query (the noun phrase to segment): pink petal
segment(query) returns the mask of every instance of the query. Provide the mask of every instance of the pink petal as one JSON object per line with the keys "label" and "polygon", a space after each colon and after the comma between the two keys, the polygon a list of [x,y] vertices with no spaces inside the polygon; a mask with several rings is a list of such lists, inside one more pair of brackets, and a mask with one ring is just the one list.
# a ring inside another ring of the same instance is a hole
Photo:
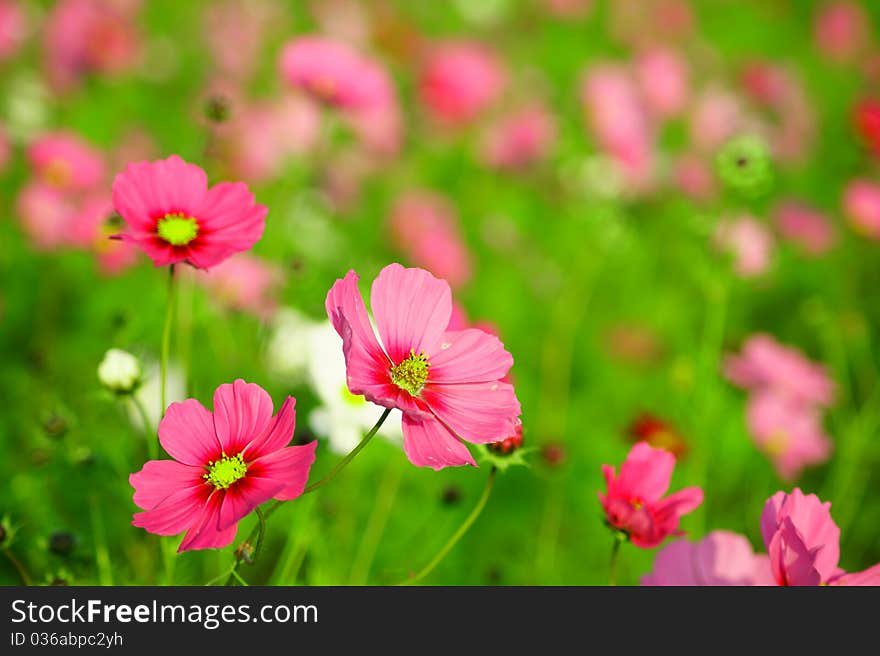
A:
{"label": "pink petal", "polygon": [[863,571],[849,574],[845,574],[834,580],[830,585],[863,586],[880,586],[880,563],[879,563]]}
{"label": "pink petal", "polygon": [[196,399],[188,399],[179,403],[171,403],[158,427],[158,435],[163,448],[174,458],[183,464],[201,467],[215,459],[220,453],[222,446],[215,433],[214,419],[209,411]]}
{"label": "pink petal", "polygon": [[631,449],[620,470],[620,475],[615,484],[618,489],[626,491],[626,495],[633,498],[639,498],[644,501],[651,502],[659,500],[668,489],[675,463],[675,457],[667,451],[650,447],[647,443],[640,442]]}
{"label": "pink petal", "polygon": [[438,420],[417,420],[404,413],[403,418],[404,449],[410,462],[417,466],[424,466],[439,470],[445,467],[467,465],[477,466],[467,447],[452,435]]}
{"label": "pink petal", "polygon": [[206,496],[205,487],[195,487],[176,491],[155,508],[137,513],[133,516],[132,525],[142,528],[152,533],[165,536],[178,534],[188,529],[198,517],[203,507]]}
{"label": "pink petal", "polygon": [[250,465],[247,476],[223,492],[217,520],[217,529],[223,531],[234,525],[261,504],[269,500],[282,489],[284,482],[272,479],[262,478],[256,474],[252,474]]}
{"label": "pink petal", "polygon": [[214,428],[223,450],[228,456],[235,456],[242,452],[250,442],[261,435],[269,428],[273,412],[272,400],[266,391],[256,384],[248,383],[241,379],[237,379],[231,384],[220,385],[214,393]]}
{"label": "pink petal", "polygon": [[191,466],[170,460],[153,460],[145,463],[141,471],[129,475],[129,482],[135,489],[133,500],[136,505],[145,510],[153,509],[176,492],[204,484],[202,476],[205,470],[200,467]]}
{"label": "pink petal", "polygon": [[274,452],[286,446],[291,440],[295,431],[296,415],[295,408],[297,400],[289,395],[285,400],[267,431],[261,436],[253,440],[245,449],[247,460],[258,458],[262,455]]}
{"label": "pink petal", "polygon": [[372,285],[371,296],[371,306],[380,336],[388,354],[394,363],[399,363],[413,353],[432,353],[449,323],[452,311],[451,291],[448,284],[422,269],[407,269],[396,263],[384,267]]}
{"label": "pink petal", "polygon": [[257,204],[253,195],[245,184],[224,182],[216,185],[210,189],[194,212],[199,224],[199,234],[192,252],[198,259],[200,268],[215,266],[232,254],[250,249],[263,235],[268,210],[265,206]]}
{"label": "pink petal", "polygon": [[522,413],[512,385],[500,382],[458,384],[426,385],[421,394],[424,400],[434,413],[463,439],[475,443],[487,443],[508,437],[514,431],[514,420]]}
{"label": "pink petal", "polygon": [[282,483],[284,487],[275,494],[274,498],[281,500],[288,500],[293,499],[301,495],[307,482],[311,466],[314,462],[317,440],[302,446],[294,446],[286,447],[263,456],[249,465],[248,476],[254,476]]}
{"label": "pink petal", "polygon": [[187,532],[178,549],[179,552],[195,549],[214,548],[221,548],[233,543],[237,530],[237,523],[223,530],[218,529],[219,512],[223,495],[215,491],[206,501],[201,514],[196,521]]}
{"label": "pink petal", "polygon": [[704,495],[702,489],[698,487],[689,487],[670,495],[656,504],[653,508],[654,515],[658,523],[670,533],[677,529],[679,518],[697,508],[703,501]]}
{"label": "pink petal", "polygon": [[444,332],[440,340],[439,348],[429,354],[430,370],[430,382],[435,383],[469,383],[497,381],[506,375],[513,363],[513,359],[498,338],[479,329]]}

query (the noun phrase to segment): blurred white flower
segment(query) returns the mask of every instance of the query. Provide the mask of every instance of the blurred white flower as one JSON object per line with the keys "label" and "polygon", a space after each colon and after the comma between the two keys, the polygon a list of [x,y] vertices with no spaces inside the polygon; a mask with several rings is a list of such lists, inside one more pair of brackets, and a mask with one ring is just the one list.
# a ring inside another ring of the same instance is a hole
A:
{"label": "blurred white flower", "polygon": [[[142,404],[151,424],[152,429],[156,431],[162,414],[161,403],[161,388],[160,367],[158,363],[154,363],[149,367],[143,382],[134,395],[135,399]],[[173,362],[169,362],[166,374],[166,405],[185,400],[186,396],[186,385],[185,376],[182,368]],[[143,431],[143,420],[134,404],[128,404],[129,419],[135,427]]]}
{"label": "blurred white flower", "polygon": [[[346,371],[341,339],[328,320],[310,329],[307,351],[308,357],[308,376],[313,389],[323,404],[309,414],[309,425],[316,434],[327,438],[331,449],[339,453],[346,453],[355,447],[365,434],[378,420],[385,409],[365,400],[363,396],[351,394],[346,385]],[[385,421],[378,434],[398,444],[402,441],[401,412],[395,408]]]}
{"label": "blurred white flower", "polygon": [[291,384],[301,383],[305,378],[307,366],[310,331],[320,324],[291,308],[280,308],[276,313],[272,321],[271,332],[265,355],[267,369],[273,374]]}
{"label": "blurred white flower", "polygon": [[113,348],[107,351],[97,370],[99,381],[110,390],[119,394],[127,394],[135,390],[142,378],[142,368],[139,359],[127,351]]}

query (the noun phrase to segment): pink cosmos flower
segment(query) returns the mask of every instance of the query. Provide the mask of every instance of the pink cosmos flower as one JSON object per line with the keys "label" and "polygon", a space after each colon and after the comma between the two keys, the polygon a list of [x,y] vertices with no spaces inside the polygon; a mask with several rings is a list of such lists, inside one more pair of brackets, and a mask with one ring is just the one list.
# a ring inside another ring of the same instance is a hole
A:
{"label": "pink cosmos flower", "polygon": [[701,152],[712,153],[740,130],[745,120],[741,104],[737,96],[726,90],[710,87],[701,94],[696,100],[690,114],[689,128],[691,140]]}
{"label": "pink cosmos flower", "polygon": [[101,183],[106,173],[103,155],[77,135],[68,131],[42,135],[30,145],[27,151],[28,160],[36,175],[45,183],[59,189],[79,191],[93,188]]}
{"label": "pink cosmos flower", "polygon": [[833,246],[836,236],[833,228],[829,220],[824,214],[813,208],[795,201],[785,201],[777,206],[774,211],[774,217],[777,228],[784,237],[799,245],[804,252],[810,255],[819,255],[825,252]]}
{"label": "pink cosmos flower", "polygon": [[413,263],[428,270],[446,281],[454,288],[460,287],[470,279],[472,271],[471,256],[459,232],[457,216],[448,200],[434,193],[423,191],[414,191],[405,194],[396,201],[391,213],[390,222],[394,244],[403,251]]}
{"label": "pink cosmos flower", "polygon": [[832,443],[822,429],[820,413],[813,407],[774,391],[764,391],[751,394],[746,411],[749,430],[758,447],[771,459],[780,477],[786,480],[796,480],[804,467],[824,463],[831,455]]}
{"label": "pink cosmos flower", "polygon": [[0,0],[0,62],[14,55],[19,49],[23,42],[26,35],[27,26],[25,14],[18,2],[14,0]]}
{"label": "pink cosmos flower", "polygon": [[669,535],[682,535],[678,528],[680,517],[698,507],[703,502],[703,491],[697,487],[690,487],[663,498],[668,489],[675,464],[675,457],[666,450],[653,448],[643,441],[633,446],[622,466],[618,477],[613,466],[603,464],[602,469],[607,488],[606,494],[598,493],[610,527],[626,532],[633,544],[642,548],[651,548],[657,546]]}
{"label": "pink cosmos flower", "polygon": [[213,3],[206,8],[204,16],[205,28],[203,32],[215,64],[224,77],[243,80],[249,77],[256,67],[261,47],[265,44],[267,35],[273,24],[277,26],[284,17],[279,5],[263,0],[226,0]]}
{"label": "pink cosmos flower", "polygon": [[618,65],[609,64],[593,67],[585,74],[581,87],[581,102],[588,122],[600,145],[613,159],[620,169],[630,188],[640,190],[649,187],[654,177],[654,139],[644,107],[641,102],[635,83],[626,69]]}
{"label": "pink cosmos flower", "polygon": [[743,586],[776,585],[771,575],[768,557],[763,554],[756,554],[746,537],[729,531],[719,530],[710,533],[701,541],[694,543],[684,539],[673,541],[661,549],[657,554],[652,572],[641,579],[641,586]]}
{"label": "pink cosmos flower", "polygon": [[282,272],[275,266],[257,257],[244,253],[233,256],[210,271],[201,271],[196,274],[198,280],[217,301],[231,309],[248,312],[262,319],[268,319],[277,307],[277,295],[283,280]]}
{"label": "pink cosmos flower", "polygon": [[758,276],[767,271],[770,265],[773,248],[773,236],[763,223],[749,216],[743,216],[733,220],[723,220],[718,224],[714,237],[717,245],[734,256],[734,270],[739,276],[748,278]]}
{"label": "pink cosmos flower", "polygon": [[45,56],[49,77],[53,85],[61,91],[66,91],[76,84],[83,75],[94,72],[103,73],[115,73],[130,67],[135,61],[139,53],[139,42],[134,23],[138,3],[125,3],[108,0],[62,0],[53,6],[46,20],[45,35]]}
{"label": "pink cosmos flower", "polygon": [[274,418],[272,399],[260,386],[240,380],[222,385],[214,393],[214,413],[209,412],[199,401],[192,399],[170,405],[158,428],[160,443],[175,460],[150,460],[128,479],[135,490],[134,503],[144,511],[133,515],[133,525],[159,535],[174,535],[187,532],[177,551],[225,547],[235,539],[238,522],[261,504],[272,499],[289,500],[302,495],[315,455],[317,441],[301,446],[287,446],[295,429],[295,399],[289,395]]}
{"label": "pink cosmos flower", "polygon": [[880,185],[864,179],[856,179],[849,183],[844,192],[843,203],[845,213],[851,224],[861,233],[867,237],[874,239],[880,239]]}
{"label": "pink cosmos flower", "polygon": [[522,109],[503,118],[492,126],[483,141],[481,154],[483,161],[491,167],[514,170],[526,168],[546,155],[556,136],[556,123],[553,117],[545,107],[536,104]]}
{"label": "pink cosmos flower", "polygon": [[318,36],[302,36],[286,44],[281,52],[280,65],[281,74],[290,85],[303,89],[322,102],[345,109],[358,110],[386,103],[389,85],[387,74],[381,66],[362,55],[345,43]]}
{"label": "pink cosmos flower", "polygon": [[717,187],[713,171],[708,162],[697,154],[685,153],[677,158],[674,164],[673,178],[678,189],[688,197],[700,202],[710,200],[717,194]]}
{"label": "pink cosmos flower", "polygon": [[13,148],[6,130],[1,124],[0,127],[0,173],[4,172],[12,156]]}
{"label": "pink cosmos flower", "polygon": [[829,3],[822,7],[816,16],[814,26],[814,35],[817,47],[827,58],[840,62],[852,61],[861,53],[865,51],[870,41],[871,21],[864,9],[859,3],[848,0]]}
{"label": "pink cosmos flower", "polygon": [[94,253],[101,272],[108,275],[116,275],[136,264],[140,251],[130,243],[110,238],[119,230],[113,218],[114,213],[111,197],[105,193],[96,193],[84,199],[79,210],[72,220],[70,231],[71,242]]}
{"label": "pink cosmos flower", "polygon": [[477,329],[447,331],[453,309],[449,284],[420,269],[408,269],[393,263],[383,269],[372,284],[371,305],[381,344],[375,334],[357,285],[358,277],[353,270],[335,283],[327,295],[326,308],[334,327],[342,338],[349,390],[376,404],[401,410],[405,452],[413,464],[436,469],[476,463],[463,442],[492,443],[513,434],[521,409],[512,385],[501,381],[512,365],[513,359],[497,338]]}
{"label": "pink cosmos flower", "polygon": [[18,217],[27,236],[34,248],[40,251],[53,251],[70,243],[70,230],[77,211],[76,206],[69,198],[58,190],[38,182],[33,182],[24,187],[18,194],[16,205]]}
{"label": "pink cosmos flower", "polygon": [[757,334],[748,338],[743,346],[741,354],[727,356],[724,365],[724,374],[730,381],[739,386],[755,392],[772,391],[783,395],[792,400],[805,404],[824,406],[832,404],[834,393],[834,384],[823,367],[810,361],[795,349],[781,345],[773,336],[766,334]]}
{"label": "pink cosmos flower", "polygon": [[129,228],[120,238],[138,246],[159,266],[185,261],[197,268],[206,269],[215,266],[235,253],[250,249],[262,236],[265,225],[266,207],[255,203],[253,195],[243,183],[222,182],[208,189],[206,173],[200,167],[185,162],[176,154],[164,160],[133,163],[115,178],[112,189],[114,206]]}
{"label": "pink cosmos flower", "polygon": [[635,70],[639,86],[647,108],[654,116],[664,119],[678,115],[683,112],[688,102],[690,93],[689,82],[689,73],[686,60],[676,51],[660,47],[656,47],[644,51],[635,60]]}
{"label": "pink cosmos flower", "polygon": [[419,83],[419,92],[422,102],[436,119],[449,124],[458,125],[470,123],[496,101],[503,91],[507,81],[507,74],[501,62],[492,51],[479,42],[467,41],[451,41],[438,44],[429,51],[421,72]]}

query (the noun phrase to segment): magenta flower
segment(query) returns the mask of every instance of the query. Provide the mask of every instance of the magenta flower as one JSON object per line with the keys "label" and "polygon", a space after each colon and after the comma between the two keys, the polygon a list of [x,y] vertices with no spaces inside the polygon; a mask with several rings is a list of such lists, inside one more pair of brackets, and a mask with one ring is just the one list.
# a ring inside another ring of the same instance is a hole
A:
{"label": "magenta flower", "polygon": [[773,252],[774,242],[772,235],[767,227],[761,222],[749,216],[743,216],[732,220],[724,220],[719,223],[714,235],[715,243],[723,250],[733,255],[734,259],[734,270],[739,276],[748,278],[761,275],[769,268]]}
{"label": "magenta flower", "polygon": [[481,156],[484,162],[494,168],[514,170],[523,169],[546,156],[556,137],[556,122],[551,113],[542,105],[533,104],[508,115],[494,124],[487,133],[482,143]]}
{"label": "magenta flower", "polygon": [[646,107],[653,116],[662,119],[679,115],[685,110],[690,96],[689,73],[687,62],[679,53],[674,50],[662,47],[652,47],[639,54],[635,61],[635,73]]}
{"label": "magenta flower", "polygon": [[281,269],[269,262],[249,254],[239,254],[229,259],[211,271],[196,273],[197,279],[219,303],[234,310],[248,312],[261,319],[268,319],[276,309],[278,292],[284,280]]}
{"label": "magenta flower", "polygon": [[151,460],[128,479],[135,490],[133,502],[144,511],[133,515],[133,525],[159,535],[174,535],[187,532],[177,551],[223,547],[234,541],[238,522],[259,505],[271,499],[290,500],[302,495],[315,454],[316,441],[303,446],[287,446],[295,429],[295,398],[288,397],[274,418],[272,399],[260,386],[239,380],[222,385],[215,390],[213,414],[194,398],[170,405],[158,428],[160,443],[175,460]]}
{"label": "magenta flower", "polygon": [[844,211],[852,226],[860,233],[867,237],[874,239],[880,239],[880,185],[864,179],[857,179],[850,182],[845,189],[843,200]]}
{"label": "magenta flower", "polygon": [[698,507],[703,502],[703,491],[697,487],[686,488],[663,498],[668,489],[675,464],[675,457],[666,450],[653,448],[643,441],[633,445],[617,476],[614,466],[603,465],[602,470],[607,486],[607,494],[598,493],[609,526],[626,533],[635,545],[642,548],[651,548],[657,546],[669,535],[682,535],[678,528],[680,517]]}
{"label": "magenta flower", "polygon": [[828,218],[821,212],[801,203],[793,201],[786,201],[777,206],[774,211],[774,216],[777,227],[782,235],[799,246],[803,252],[809,255],[820,255],[833,246],[836,237],[834,229]]}
{"label": "magenta flower", "polygon": [[696,543],[683,539],[671,542],[658,552],[652,572],[641,578],[641,586],[743,586],[776,585],[771,575],[768,557],[764,554],[756,554],[746,537],[728,531],[718,530],[710,533],[702,540]]}
{"label": "magenta flower", "polygon": [[222,182],[208,189],[206,173],[198,166],[187,163],[175,154],[164,160],[129,164],[125,171],[116,176],[112,189],[114,206],[129,228],[120,238],[139,246],[158,267],[184,261],[197,268],[206,269],[215,266],[235,253],[250,249],[263,235],[267,208],[255,203],[254,197],[243,183]]}
{"label": "magenta flower", "polygon": [[105,177],[105,166],[102,154],[78,136],[68,131],[42,135],[28,147],[27,154],[29,162],[35,173],[43,182],[57,189],[75,191],[91,189],[100,184]]}
{"label": "magenta flower", "polygon": [[27,36],[27,26],[26,14],[17,0],[0,0],[0,61],[8,59],[18,51]]}
{"label": "magenta flower", "polygon": [[381,344],[375,334],[357,285],[358,277],[353,270],[335,283],[327,295],[326,308],[332,324],[343,340],[349,390],[376,404],[402,410],[405,453],[413,464],[436,469],[476,463],[463,441],[474,443],[490,443],[512,435],[521,410],[513,386],[501,381],[512,365],[513,359],[497,338],[477,329],[447,331],[453,309],[449,284],[420,269],[409,269],[393,263],[382,270],[371,286],[371,304]]}

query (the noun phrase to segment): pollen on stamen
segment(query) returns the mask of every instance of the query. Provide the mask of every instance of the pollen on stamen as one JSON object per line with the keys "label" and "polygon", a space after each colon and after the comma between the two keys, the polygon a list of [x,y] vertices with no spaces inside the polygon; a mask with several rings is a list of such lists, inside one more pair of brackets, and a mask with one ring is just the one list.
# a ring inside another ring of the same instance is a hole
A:
{"label": "pollen on stamen", "polygon": [[184,215],[183,213],[178,212],[167,214],[160,219],[157,224],[157,232],[160,238],[169,243],[175,246],[183,246],[188,244],[196,238],[199,232],[199,228],[197,220],[193,217]]}
{"label": "pollen on stamen", "polygon": [[236,482],[245,477],[247,470],[247,464],[244,462],[242,453],[230,458],[224,453],[219,460],[208,462],[208,471],[202,476],[206,481],[211,484],[217,489],[227,489]]}
{"label": "pollen on stamen", "polygon": [[393,383],[400,388],[408,392],[413,396],[417,396],[421,391],[428,378],[429,362],[427,357],[423,352],[416,355],[412,349],[410,355],[404,360],[390,369],[390,376]]}

